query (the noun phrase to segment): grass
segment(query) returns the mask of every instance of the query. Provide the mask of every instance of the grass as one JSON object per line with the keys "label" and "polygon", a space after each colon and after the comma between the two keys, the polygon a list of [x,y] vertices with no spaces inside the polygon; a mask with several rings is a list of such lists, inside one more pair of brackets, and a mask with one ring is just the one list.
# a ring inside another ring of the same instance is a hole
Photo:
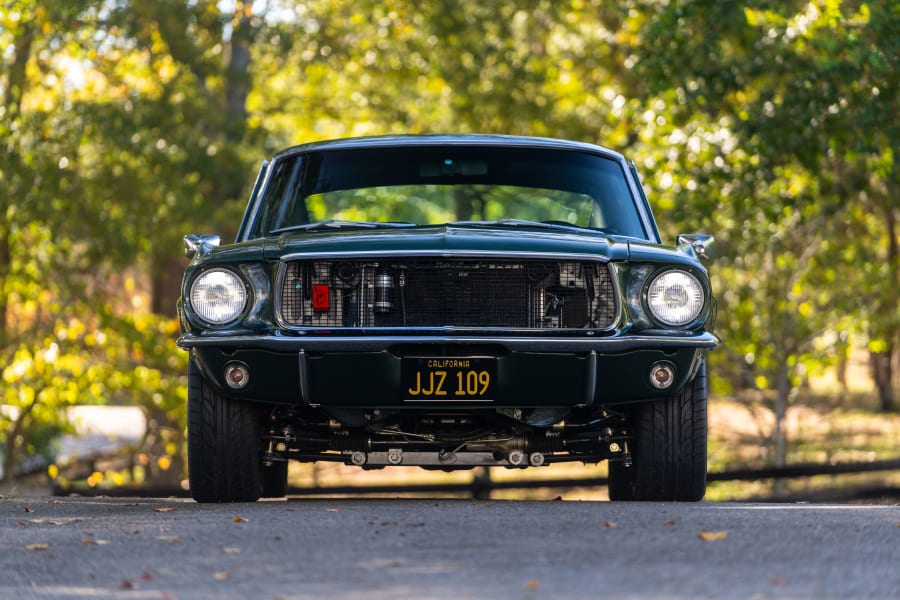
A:
{"label": "grass", "polygon": [[[900,457],[900,413],[886,414],[874,412],[875,399],[867,394],[841,395],[802,394],[788,409],[785,425],[788,443],[788,464],[812,463],[827,464],[888,460]],[[763,401],[746,398],[715,398],[710,405],[709,467],[711,471],[748,467],[762,467],[774,464],[772,432],[774,425],[774,416]],[[782,482],[777,489],[771,481],[757,482],[717,482],[710,485],[707,498],[711,500],[728,500],[770,496],[776,493],[792,497],[819,496],[826,490],[847,490],[871,487],[900,487],[900,473],[880,473],[802,478]]]}

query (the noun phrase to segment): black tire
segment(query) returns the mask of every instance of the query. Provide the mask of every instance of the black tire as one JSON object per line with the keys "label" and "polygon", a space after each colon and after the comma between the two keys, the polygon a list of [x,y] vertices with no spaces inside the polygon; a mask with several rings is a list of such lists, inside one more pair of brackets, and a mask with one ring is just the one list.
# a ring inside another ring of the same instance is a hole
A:
{"label": "black tire", "polygon": [[706,491],[707,459],[707,382],[705,361],[691,382],[678,393],[666,399],[636,405],[631,415],[633,438],[630,448],[633,466],[627,467],[620,460],[609,463],[609,494],[611,500],[668,501],[694,502],[702,499]]}
{"label": "black tire", "polygon": [[188,372],[188,468],[191,495],[198,502],[250,502],[258,500],[262,493],[262,470],[261,413],[258,407],[226,396],[203,376],[198,367],[190,360]]}
{"label": "black tire", "polygon": [[263,466],[262,475],[262,498],[282,498],[286,496],[287,490],[288,461],[278,461],[267,467]]}

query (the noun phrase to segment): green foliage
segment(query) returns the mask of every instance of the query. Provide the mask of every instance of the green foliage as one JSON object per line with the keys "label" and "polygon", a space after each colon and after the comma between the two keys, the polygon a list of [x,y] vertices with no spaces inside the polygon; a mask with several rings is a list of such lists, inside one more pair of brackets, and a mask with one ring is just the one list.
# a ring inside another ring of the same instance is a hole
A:
{"label": "green foliage", "polygon": [[150,476],[178,478],[184,411],[183,355],[174,349],[173,305],[181,279],[180,237],[189,232],[234,232],[260,156],[285,145],[338,136],[397,132],[469,131],[532,134],[599,142],[636,158],[667,241],[688,230],[708,231],[718,238],[711,270],[719,300],[719,326],[726,348],[712,355],[718,389],[776,389],[788,394],[808,369],[846,353],[849,335],[865,336],[874,351],[893,352],[900,347],[900,242],[897,168],[900,8],[891,1],[782,2],[776,6],[712,0],[525,2],[282,0],[265,3],[266,14],[250,1],[8,0],[0,11],[0,174],[6,199],[0,208],[0,358],[4,367],[0,429],[8,461],[47,451],[53,434],[66,428],[62,408],[74,402],[128,402],[142,406],[155,426],[145,445],[150,463],[171,465]]}

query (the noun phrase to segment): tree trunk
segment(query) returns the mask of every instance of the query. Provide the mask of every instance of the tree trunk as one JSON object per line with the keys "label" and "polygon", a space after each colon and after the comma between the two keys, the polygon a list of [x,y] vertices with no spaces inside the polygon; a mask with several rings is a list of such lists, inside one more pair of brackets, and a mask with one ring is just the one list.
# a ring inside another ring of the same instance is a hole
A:
{"label": "tree trunk", "polygon": [[775,463],[777,467],[782,467],[786,465],[786,453],[787,445],[785,427],[785,419],[787,408],[788,399],[790,391],[789,368],[787,364],[783,363],[780,367],[777,376],[776,396],[774,404],[775,422],[774,426],[775,458]]}
{"label": "tree trunk", "polygon": [[[22,29],[17,33],[14,44],[14,59],[8,70],[6,85],[2,98],[3,123],[0,127],[0,134],[9,135],[9,126],[19,120],[22,99],[27,81],[27,64],[30,58],[35,35],[35,26],[32,20],[20,25]],[[0,217],[0,349],[13,339],[9,331],[9,287],[8,282],[11,272],[11,251],[10,238],[12,227],[8,211],[4,208]],[[20,178],[23,166],[16,150],[14,149],[0,158],[0,171],[3,175],[6,198],[16,198],[21,195],[15,186]]]}
{"label": "tree trunk", "polygon": [[2,481],[6,483],[15,483],[16,479],[16,468],[19,461],[19,451],[22,445],[17,442],[17,438],[21,435],[23,431],[27,430],[26,423],[30,417],[33,410],[37,404],[40,391],[36,391],[34,398],[30,404],[22,409],[16,418],[6,436],[5,454],[3,460],[3,477]]}
{"label": "tree trunk", "polygon": [[151,256],[151,311],[155,314],[171,318],[176,316],[176,303],[181,291],[181,284],[186,262],[182,256],[174,252],[154,251]]}
{"label": "tree trunk", "polygon": [[11,233],[11,224],[6,217],[5,212],[0,217],[0,348],[6,347],[8,340],[12,338],[8,333],[8,316],[9,308],[8,293],[9,287],[7,283],[11,273],[11,258],[9,237]]}
{"label": "tree trunk", "polygon": [[889,343],[886,349],[882,352],[870,352],[870,362],[872,373],[878,396],[879,402],[879,407],[882,412],[890,412],[894,410],[895,402],[893,383],[893,357],[895,348],[893,344]]}
{"label": "tree trunk", "polygon": [[246,101],[249,92],[251,80],[249,70],[251,59],[250,49],[253,37],[252,14],[252,2],[240,1],[236,3],[232,22],[233,30],[230,42],[230,53],[226,73],[225,108],[228,117],[225,124],[227,140],[232,143],[242,141],[245,133],[247,116]]}
{"label": "tree trunk", "polygon": [[[777,375],[776,395],[774,403],[775,422],[774,427],[775,459],[775,467],[785,467],[787,462],[787,439],[785,419],[790,391],[789,367],[786,360],[782,360]],[[785,493],[785,480],[779,478],[774,481],[774,492],[777,497]]]}
{"label": "tree trunk", "polygon": [[[880,408],[882,412],[891,412],[895,410],[894,379],[893,371],[895,356],[897,349],[895,342],[898,336],[898,330],[887,331],[888,345],[882,359],[878,361],[883,372],[875,374],[876,384],[878,391]],[[892,202],[885,202],[885,226],[888,240],[887,261],[894,279],[891,291],[895,292],[900,284],[900,242],[898,235],[897,213],[894,208]],[[900,309],[895,293],[891,293],[885,310],[896,313]]]}
{"label": "tree trunk", "polygon": [[848,393],[849,389],[847,377],[847,373],[849,364],[848,358],[846,350],[842,347],[838,358],[838,362],[836,366],[836,376],[842,392],[846,395]]}

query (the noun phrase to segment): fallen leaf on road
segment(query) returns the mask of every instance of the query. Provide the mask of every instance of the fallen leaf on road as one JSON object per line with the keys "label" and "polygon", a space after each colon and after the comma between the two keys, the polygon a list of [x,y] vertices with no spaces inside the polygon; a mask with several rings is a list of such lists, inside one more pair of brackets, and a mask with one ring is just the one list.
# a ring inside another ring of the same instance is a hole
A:
{"label": "fallen leaf on road", "polygon": [[342,509],[340,508],[330,508],[325,510],[327,511],[325,512],[341,512]]}
{"label": "fallen leaf on road", "polygon": [[236,547],[225,547],[223,551],[227,554],[239,554],[240,552],[240,548]]}
{"label": "fallen leaf on road", "polygon": [[49,546],[47,543],[38,543],[36,544],[32,544],[25,546],[26,550],[31,551],[40,551],[47,550]]}
{"label": "fallen leaf on road", "polygon": [[181,541],[181,539],[179,536],[171,535],[163,535],[159,536],[155,536],[157,540],[162,541],[173,543],[177,543]]}
{"label": "fallen leaf on road", "polygon": [[164,507],[162,508],[155,508],[154,507],[153,512],[162,513],[171,512],[176,510],[176,507]]}
{"label": "fallen leaf on road", "polygon": [[24,507],[23,512],[30,513],[34,512],[31,508],[27,507]]}
{"label": "fallen leaf on road", "polygon": [[244,523],[248,522],[248,519],[235,515],[234,517],[233,515],[233,521],[236,523]]}
{"label": "fallen leaf on road", "polygon": [[222,581],[227,580],[231,578],[231,573],[228,571],[221,571],[219,572],[215,572],[213,576],[215,580]]}
{"label": "fallen leaf on road", "polygon": [[530,580],[525,584],[526,589],[531,590],[535,590],[539,589],[540,585],[539,581],[534,580]]}
{"label": "fallen leaf on road", "polygon": [[84,538],[82,541],[83,544],[90,545],[106,545],[112,543],[107,540],[88,538]]}
{"label": "fallen leaf on road", "polygon": [[662,523],[665,526],[673,526],[678,522],[675,520],[668,520]]}
{"label": "fallen leaf on road", "polygon": [[724,531],[702,531],[698,533],[698,537],[702,540],[708,542],[724,540],[728,534],[728,530]]}
{"label": "fallen leaf on road", "polygon": [[618,526],[617,522],[607,521],[603,525],[607,528],[614,529],[618,527]]}
{"label": "fallen leaf on road", "polygon": [[123,589],[135,589],[137,586],[135,582],[131,580],[125,579],[120,584],[120,588]]}

